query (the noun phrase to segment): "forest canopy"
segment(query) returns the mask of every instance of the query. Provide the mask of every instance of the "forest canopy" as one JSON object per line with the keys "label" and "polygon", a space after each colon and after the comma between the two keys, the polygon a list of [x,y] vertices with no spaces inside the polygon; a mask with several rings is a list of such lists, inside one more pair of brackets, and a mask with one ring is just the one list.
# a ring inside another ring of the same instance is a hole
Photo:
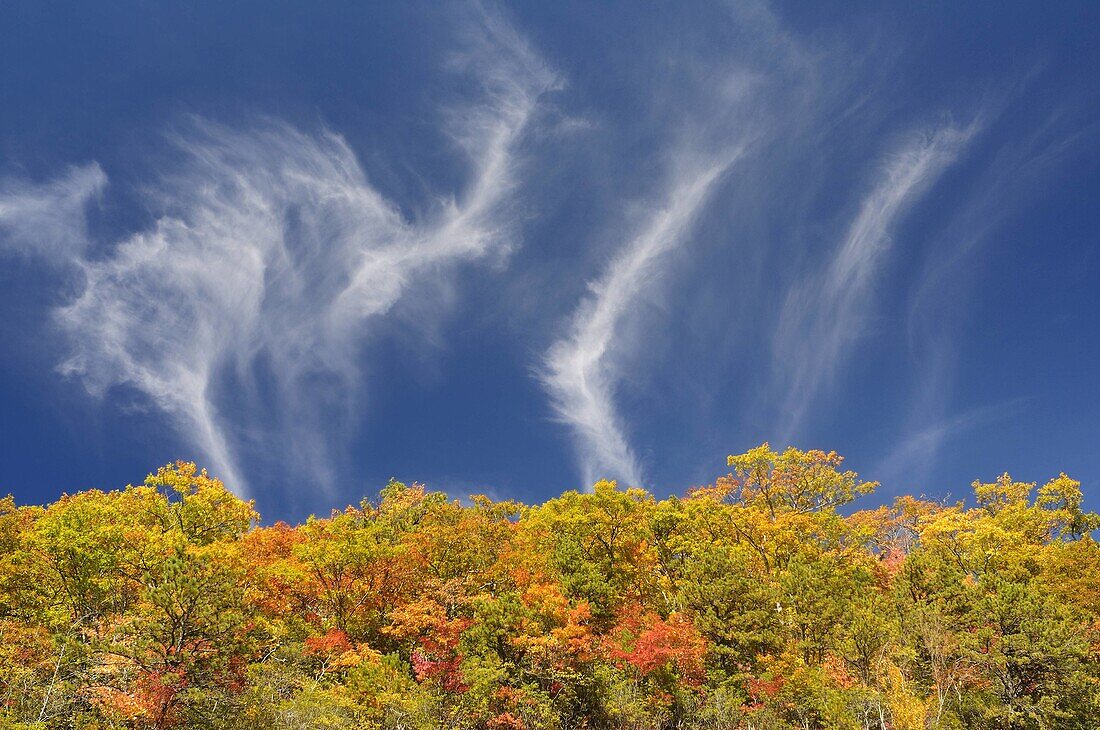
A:
{"label": "forest canopy", "polygon": [[10,496],[0,501],[0,728],[234,728],[468,728],[472,729],[627,728],[809,729],[1094,728],[1100,713],[1100,550],[1091,533],[1100,527],[1098,516],[1084,511],[1080,483],[1063,474],[1040,486],[1003,477],[975,484],[968,503],[905,497],[871,510],[852,503],[878,486],[847,470],[835,452],[772,449],[768,444],[728,458],[729,474],[667,500],[607,480],[535,506],[477,496],[461,502],[422,486],[391,481],[375,497],[300,525],[263,525],[255,508],[195,464],[179,462],[160,468],[139,486],[66,495],[46,506],[18,506]]}

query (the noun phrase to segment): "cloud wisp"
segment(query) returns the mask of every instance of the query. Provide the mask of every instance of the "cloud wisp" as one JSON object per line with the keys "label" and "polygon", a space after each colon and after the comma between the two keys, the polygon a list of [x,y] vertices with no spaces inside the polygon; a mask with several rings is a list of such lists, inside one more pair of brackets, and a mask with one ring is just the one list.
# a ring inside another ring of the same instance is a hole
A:
{"label": "cloud wisp", "polygon": [[868,472],[877,480],[895,487],[908,488],[919,487],[928,474],[930,465],[934,463],[947,439],[955,438],[971,429],[1009,417],[1021,409],[1025,399],[1014,399],[998,404],[974,408],[959,414],[947,417],[909,433],[891,449],[889,453]]}
{"label": "cloud wisp", "polygon": [[87,205],[103,193],[107,185],[107,177],[98,164],[72,167],[67,173],[48,183],[36,184],[12,179],[0,180],[0,247],[25,255],[43,258],[52,263],[63,263],[74,255],[83,252],[89,242],[85,212]]}
{"label": "cloud wisp", "polygon": [[[909,300],[907,330],[909,357],[914,377],[905,426],[898,443],[879,465],[886,477],[919,481],[928,474],[942,448],[948,447],[960,418],[966,428],[985,426],[1013,411],[1008,406],[1022,404],[1024,399],[968,412],[961,417],[950,417],[949,410],[959,371],[959,355],[973,308],[968,300],[976,292],[968,280],[984,255],[991,255],[1008,221],[1026,211],[1043,192],[1058,187],[1052,184],[1056,174],[1066,169],[1065,164],[1088,147],[1084,143],[1095,141],[1098,128],[1089,117],[1080,118],[1065,107],[1048,110],[1035,130],[1012,143],[995,149],[961,197],[962,202],[929,245],[921,269],[916,273]],[[989,126],[1008,116],[1002,112],[1020,95],[1019,91],[985,105]],[[920,444],[925,447],[921,458],[902,459],[899,455],[913,454],[910,444]]]}
{"label": "cloud wisp", "polygon": [[773,363],[776,391],[781,394],[783,424],[781,429],[788,439],[800,424],[822,387],[833,379],[851,343],[862,334],[877,275],[892,246],[891,232],[899,221],[958,156],[975,132],[973,125],[964,129],[946,125],[913,135],[885,160],[874,186],[864,198],[836,253],[821,274],[808,275],[791,287],[782,308],[773,345]]}
{"label": "cloud wisp", "polygon": [[618,478],[636,486],[643,483],[642,470],[627,438],[626,430],[614,404],[614,395],[623,357],[629,353],[629,347],[619,337],[622,325],[645,290],[659,277],[662,258],[685,243],[692,226],[719,180],[739,155],[739,151],[675,176],[664,200],[633,239],[611,263],[604,274],[589,285],[590,294],[574,312],[567,335],[553,344],[547,354],[542,376],[557,417],[571,428],[585,485],[590,485],[599,478]]}
{"label": "cloud wisp", "polygon": [[[659,191],[647,200],[648,212],[599,276],[588,281],[588,292],[567,320],[564,334],[547,349],[540,374],[556,418],[569,428],[583,481],[587,487],[600,478],[613,478],[640,486],[645,485],[645,470],[632,446],[627,426],[615,402],[629,367],[636,367],[642,350],[636,336],[639,310],[665,294],[663,285],[671,254],[689,244],[696,223],[732,166],[751,166],[748,160],[785,130],[793,108],[802,109],[818,92],[815,65],[765,5],[752,3],[716,13],[725,32],[737,40],[732,51],[713,55],[670,48],[668,55],[677,61],[638,81],[648,100],[672,100],[670,107],[656,102],[650,112],[672,130],[659,157],[669,171]],[[684,117],[685,105],[692,111]]]}
{"label": "cloud wisp", "polygon": [[[82,293],[54,315],[72,350],[59,369],[99,397],[118,385],[137,389],[166,414],[237,492],[248,492],[238,463],[242,444],[263,442],[266,453],[279,453],[291,475],[323,488],[332,483],[333,445],[356,415],[352,410],[361,377],[359,352],[374,320],[387,314],[416,286],[431,289],[462,263],[508,252],[516,234],[507,202],[518,183],[519,143],[536,116],[541,94],[557,86],[559,80],[517,34],[497,18],[484,14],[453,63],[479,82],[480,99],[446,114],[447,131],[468,160],[468,179],[460,193],[440,199],[429,214],[410,220],[370,182],[349,145],[336,133],[308,133],[276,121],[243,131],[195,119],[170,136],[180,162],[145,187],[145,203],[158,214],[153,225],[109,246],[107,256],[92,257],[82,214],[84,203],[107,185],[97,165],[79,169],[47,187],[7,186],[0,202],[0,213],[21,250],[31,246],[78,262],[86,281]],[[42,219],[64,223],[30,233]]]}

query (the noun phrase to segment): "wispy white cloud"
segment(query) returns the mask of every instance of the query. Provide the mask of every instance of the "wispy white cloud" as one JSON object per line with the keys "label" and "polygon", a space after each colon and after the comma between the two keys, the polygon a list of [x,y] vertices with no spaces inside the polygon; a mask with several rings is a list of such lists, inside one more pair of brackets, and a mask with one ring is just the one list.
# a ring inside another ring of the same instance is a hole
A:
{"label": "wispy white cloud", "polygon": [[79,210],[107,184],[101,169],[91,165],[39,189],[7,184],[0,210],[19,247],[68,252],[84,271],[85,285],[79,297],[55,313],[56,323],[71,344],[71,354],[59,367],[97,396],[120,384],[136,388],[163,410],[237,491],[247,491],[238,461],[240,443],[261,440],[267,454],[279,454],[293,475],[323,487],[333,478],[331,442],[345,435],[339,424],[353,421],[359,373],[359,350],[374,320],[392,310],[414,287],[432,289],[460,263],[508,253],[515,235],[507,200],[517,184],[518,143],[535,116],[541,94],[559,84],[557,77],[504,21],[484,13],[467,31],[466,50],[452,60],[480,84],[480,99],[446,115],[447,129],[469,160],[469,180],[459,194],[440,199],[430,212],[411,221],[368,180],[353,151],[340,136],[330,133],[311,134],[274,121],[244,131],[194,119],[169,136],[182,162],[145,188],[147,205],[159,215],[150,227],[112,245],[104,258],[81,255],[90,245]]}
{"label": "wispy white cloud", "polygon": [[571,428],[586,486],[601,478],[617,478],[639,486],[643,481],[642,470],[627,438],[626,431],[613,400],[623,358],[629,353],[629,345],[620,338],[622,326],[660,274],[661,258],[685,243],[692,226],[718,181],[740,154],[739,150],[716,155],[711,161],[675,175],[664,198],[634,238],[619,253],[602,276],[589,285],[590,294],[575,311],[567,335],[552,345],[547,354],[543,378],[557,416]]}
{"label": "wispy white cloud", "polygon": [[[1014,140],[1013,144],[995,148],[959,197],[962,202],[942,224],[939,232],[927,246],[922,266],[912,276],[907,326],[909,357],[913,378],[902,436],[889,455],[881,461],[882,478],[894,481],[897,488],[908,488],[926,479],[943,447],[951,448],[950,438],[962,430],[1008,416],[1023,399],[966,412],[961,416],[949,416],[959,372],[959,352],[973,310],[968,299],[974,295],[974,288],[965,282],[979,265],[983,250],[993,245],[1009,220],[1027,210],[1033,199],[1055,187],[1051,183],[1066,161],[1081,151],[1085,144],[1095,140],[1098,127],[1089,116],[1082,118],[1058,108],[1047,110],[1047,118],[1034,131]],[[990,125],[996,122],[1018,91],[983,104]]]}
{"label": "wispy white cloud", "polygon": [[821,387],[832,380],[851,343],[862,334],[878,273],[892,245],[891,231],[908,210],[954,161],[977,129],[973,125],[963,128],[945,126],[926,130],[912,136],[885,159],[875,184],[863,200],[838,249],[822,273],[806,276],[790,289],[780,315],[773,347],[773,364],[776,375],[776,386],[783,404],[783,430],[788,438],[801,422]]}
{"label": "wispy white cloud", "polygon": [[[758,181],[761,187],[773,178],[761,151],[798,126],[804,112],[822,92],[818,59],[786,31],[767,4],[753,1],[718,9],[715,16],[730,40],[729,50],[716,55],[679,46],[667,48],[660,64],[638,81],[649,99],[660,100],[648,111],[674,131],[654,154],[670,173],[642,203],[647,212],[600,275],[589,281],[588,292],[567,321],[566,333],[547,350],[541,373],[555,416],[570,429],[582,478],[587,486],[600,478],[614,478],[641,486],[646,480],[645,470],[631,443],[629,427],[616,404],[618,391],[637,368],[653,365],[653,352],[645,352],[636,334],[644,329],[651,348],[666,337],[640,318],[655,302],[664,299],[671,254],[690,243],[695,224],[732,166],[745,169],[737,195],[755,195]],[[753,246],[747,241],[723,241],[720,245],[736,248]],[[740,198],[722,202],[738,206],[746,201]]]}
{"label": "wispy white cloud", "polygon": [[891,449],[889,453],[866,473],[896,490],[927,486],[920,483],[930,472],[945,442],[973,428],[999,420],[1016,412],[1024,402],[1021,398],[993,405],[980,407],[947,417],[909,433]]}
{"label": "wispy white cloud", "polygon": [[64,261],[82,252],[88,243],[86,220],[86,206],[103,192],[107,184],[107,176],[97,164],[91,164],[71,168],[67,173],[50,182],[37,184],[11,179],[0,180],[0,247],[30,255],[46,258],[53,262]]}

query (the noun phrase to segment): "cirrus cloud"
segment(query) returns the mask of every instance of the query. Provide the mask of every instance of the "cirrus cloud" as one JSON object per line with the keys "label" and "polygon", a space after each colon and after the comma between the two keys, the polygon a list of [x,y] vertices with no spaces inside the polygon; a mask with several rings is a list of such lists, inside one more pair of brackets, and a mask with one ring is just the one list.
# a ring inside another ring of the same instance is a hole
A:
{"label": "cirrus cloud", "polygon": [[54,321],[70,345],[59,371],[80,381],[97,398],[120,386],[134,387],[165,413],[236,491],[248,492],[239,461],[242,443],[261,442],[304,483],[327,488],[333,480],[333,446],[352,421],[361,378],[359,352],[376,319],[384,317],[414,289],[431,289],[464,263],[507,254],[517,236],[508,202],[517,185],[521,140],[536,117],[542,94],[560,85],[557,75],[499,17],[483,12],[465,30],[465,46],[449,63],[475,79],[479,97],[444,113],[445,133],[455,141],[467,171],[466,182],[455,194],[441,196],[424,216],[409,219],[367,177],[354,152],[340,135],[325,130],[314,134],[270,119],[247,129],[192,118],[168,136],[177,160],[169,170],[142,184],[142,202],[157,214],[151,225],[106,246],[106,255],[93,256],[84,213],[88,202],[107,188],[106,174],[94,163],[41,186],[9,181],[0,189],[0,220],[8,247],[78,264],[85,282],[79,296],[54,312]]}

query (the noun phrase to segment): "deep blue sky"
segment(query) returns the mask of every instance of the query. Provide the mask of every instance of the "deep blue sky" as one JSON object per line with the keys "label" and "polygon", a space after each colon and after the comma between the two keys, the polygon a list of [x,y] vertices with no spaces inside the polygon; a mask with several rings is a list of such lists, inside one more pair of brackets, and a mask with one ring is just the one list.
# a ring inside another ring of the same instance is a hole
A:
{"label": "deep blue sky", "polygon": [[327,3],[8,3],[0,23],[0,433],[0,487],[24,503],[52,500],[66,490],[119,487],[178,457],[206,463],[271,518],[297,519],[362,498],[394,476],[449,491],[539,501],[603,475],[641,484],[662,495],[723,474],[726,455],[761,443],[838,450],[866,477],[881,480],[880,501],[903,492],[964,496],[970,481],[1007,472],[1041,482],[1064,470],[1082,481],[1092,507],[1100,507],[1100,101],[1097,3],[540,3],[471,5]]}

